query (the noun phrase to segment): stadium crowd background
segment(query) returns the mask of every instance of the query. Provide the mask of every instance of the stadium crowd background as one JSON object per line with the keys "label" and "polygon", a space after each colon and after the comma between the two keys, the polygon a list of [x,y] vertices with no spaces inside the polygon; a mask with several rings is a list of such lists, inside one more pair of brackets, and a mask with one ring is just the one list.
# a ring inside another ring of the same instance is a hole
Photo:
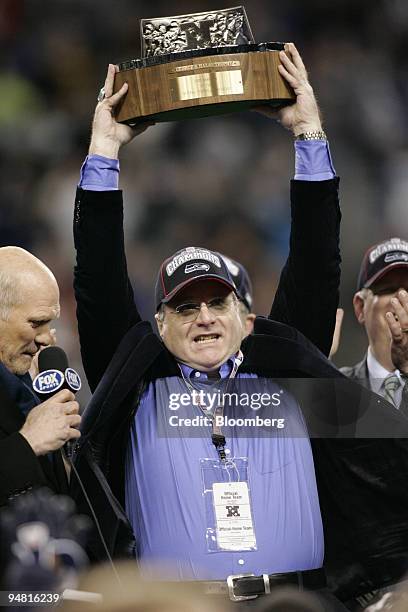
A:
{"label": "stadium crowd background", "polygon": [[[1,0],[0,7],[0,245],[15,244],[30,250],[53,268],[62,291],[62,316],[57,328],[59,344],[66,350],[74,368],[80,364],[72,283],[73,256],[72,231],[73,198],[81,164],[87,151],[93,107],[109,63],[140,57],[140,18],[213,10],[236,5],[215,0],[155,0],[149,3],[133,0]],[[251,0],[245,5],[256,41],[294,41],[302,54],[321,105],[337,172],[342,177],[341,194],[343,215],[342,242],[343,266],[341,304],[346,310],[342,341],[336,360],[338,365],[351,364],[361,356],[365,346],[364,335],[353,318],[351,302],[361,258],[366,247],[381,239],[393,235],[408,237],[408,114],[408,3],[404,0],[289,0],[271,3],[264,0]],[[255,312],[267,314],[279,273],[288,251],[289,214],[289,179],[293,176],[294,156],[291,135],[254,112],[154,126],[122,152],[121,186],[125,193],[128,261],[142,315],[153,313],[153,284],[160,261],[170,252],[187,243],[218,249],[243,262],[254,280]]]}

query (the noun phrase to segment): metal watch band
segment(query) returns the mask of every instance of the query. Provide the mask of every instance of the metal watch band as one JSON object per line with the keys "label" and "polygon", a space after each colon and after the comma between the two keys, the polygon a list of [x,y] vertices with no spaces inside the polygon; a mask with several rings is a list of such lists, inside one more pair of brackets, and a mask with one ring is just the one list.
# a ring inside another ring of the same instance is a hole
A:
{"label": "metal watch band", "polygon": [[295,140],[325,140],[326,142],[327,138],[326,133],[322,130],[314,130],[312,131],[308,131],[300,134],[295,137]]}

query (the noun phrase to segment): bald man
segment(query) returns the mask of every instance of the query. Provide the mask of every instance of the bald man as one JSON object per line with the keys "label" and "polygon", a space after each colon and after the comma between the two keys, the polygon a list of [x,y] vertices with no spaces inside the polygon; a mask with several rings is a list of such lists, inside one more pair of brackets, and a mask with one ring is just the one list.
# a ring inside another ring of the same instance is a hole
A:
{"label": "bald man", "polygon": [[75,428],[80,424],[79,407],[72,393],[66,390],[59,391],[53,398],[41,403],[33,392],[29,372],[33,359],[40,349],[53,343],[51,324],[60,314],[58,285],[51,271],[38,259],[28,252],[17,247],[2,247],[0,251],[0,506],[12,498],[40,486],[47,486],[59,493],[68,493],[68,484],[60,449],[69,440],[79,437],[79,431]]}

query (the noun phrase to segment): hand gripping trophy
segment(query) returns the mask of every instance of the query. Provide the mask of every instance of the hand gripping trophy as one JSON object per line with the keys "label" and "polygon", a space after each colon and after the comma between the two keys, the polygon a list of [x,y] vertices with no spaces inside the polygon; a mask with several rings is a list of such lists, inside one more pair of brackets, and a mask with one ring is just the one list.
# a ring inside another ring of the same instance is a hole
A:
{"label": "hand gripping trophy", "polygon": [[244,7],[237,7],[209,13],[202,13],[141,20],[142,58],[121,62],[115,78],[114,92],[118,91],[125,81],[129,86],[127,94],[117,110],[116,120],[131,125],[140,121],[158,122],[194,118],[245,110],[268,103],[276,108],[292,103],[295,94],[278,72],[279,52],[284,49],[284,43],[275,42],[255,43]]}

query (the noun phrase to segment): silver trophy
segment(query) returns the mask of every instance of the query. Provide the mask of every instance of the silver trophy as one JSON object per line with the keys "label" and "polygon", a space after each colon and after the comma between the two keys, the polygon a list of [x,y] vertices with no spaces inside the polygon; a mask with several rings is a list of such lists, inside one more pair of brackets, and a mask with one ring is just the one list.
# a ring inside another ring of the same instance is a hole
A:
{"label": "silver trophy", "polygon": [[131,125],[143,120],[156,122],[195,118],[246,110],[262,104],[270,104],[277,108],[292,102],[295,94],[278,72],[279,53],[284,47],[283,43],[276,42],[256,43],[254,39],[244,7],[240,6],[216,11],[141,20],[141,35],[142,57],[120,63],[115,79],[114,91],[118,91],[125,81],[128,85],[128,92],[116,111],[117,120]]}
{"label": "silver trophy", "polygon": [[222,47],[253,43],[255,43],[244,6],[240,6],[209,13],[205,12],[187,15],[183,15],[161,18],[145,19],[141,20],[142,56],[148,57],[215,47]]}

